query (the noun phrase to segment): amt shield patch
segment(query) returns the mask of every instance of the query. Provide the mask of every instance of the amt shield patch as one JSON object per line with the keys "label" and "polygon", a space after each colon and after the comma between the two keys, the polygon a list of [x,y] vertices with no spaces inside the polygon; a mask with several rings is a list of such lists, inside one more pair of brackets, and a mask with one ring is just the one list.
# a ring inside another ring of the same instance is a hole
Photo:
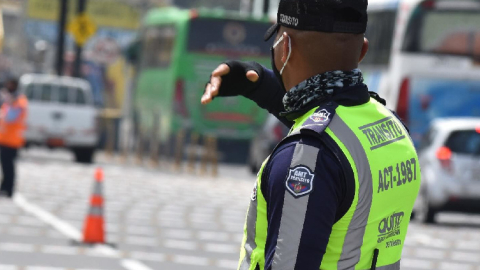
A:
{"label": "amt shield patch", "polygon": [[286,180],[286,189],[295,197],[300,197],[309,194],[313,189],[313,183],[314,175],[309,168],[303,166],[299,166],[289,170],[289,174]]}

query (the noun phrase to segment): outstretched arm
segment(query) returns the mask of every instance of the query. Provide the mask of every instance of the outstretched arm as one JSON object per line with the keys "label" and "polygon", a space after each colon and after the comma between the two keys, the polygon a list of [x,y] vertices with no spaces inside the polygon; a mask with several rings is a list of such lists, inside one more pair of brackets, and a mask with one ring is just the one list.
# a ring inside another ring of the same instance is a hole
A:
{"label": "outstretched arm", "polygon": [[279,82],[272,71],[255,62],[250,62],[230,61],[220,65],[212,74],[210,80],[206,87],[205,92],[201,100],[202,104],[208,104],[217,96],[236,96],[241,95],[257,103],[258,106],[268,111],[279,119],[283,123],[290,128],[294,124],[278,114],[283,111],[283,97],[285,93]]}

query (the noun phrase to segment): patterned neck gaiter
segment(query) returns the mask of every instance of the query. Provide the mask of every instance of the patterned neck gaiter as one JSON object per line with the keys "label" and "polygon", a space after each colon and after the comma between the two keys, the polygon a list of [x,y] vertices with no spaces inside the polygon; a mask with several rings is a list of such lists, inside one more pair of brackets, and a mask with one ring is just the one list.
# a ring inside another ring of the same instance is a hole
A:
{"label": "patterned neck gaiter", "polygon": [[287,113],[298,111],[303,109],[313,102],[320,102],[333,95],[335,90],[347,87],[359,85],[363,84],[363,77],[360,69],[355,69],[350,71],[332,71],[316,75],[302,82],[287,92],[283,99],[284,106]]}

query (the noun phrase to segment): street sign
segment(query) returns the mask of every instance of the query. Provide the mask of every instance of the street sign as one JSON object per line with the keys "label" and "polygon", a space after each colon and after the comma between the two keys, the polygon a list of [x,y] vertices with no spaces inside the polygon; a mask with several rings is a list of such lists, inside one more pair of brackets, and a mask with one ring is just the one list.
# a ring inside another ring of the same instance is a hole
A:
{"label": "street sign", "polygon": [[81,14],[77,16],[69,23],[68,28],[68,32],[73,36],[75,41],[78,45],[82,46],[96,33],[97,27],[87,14]]}

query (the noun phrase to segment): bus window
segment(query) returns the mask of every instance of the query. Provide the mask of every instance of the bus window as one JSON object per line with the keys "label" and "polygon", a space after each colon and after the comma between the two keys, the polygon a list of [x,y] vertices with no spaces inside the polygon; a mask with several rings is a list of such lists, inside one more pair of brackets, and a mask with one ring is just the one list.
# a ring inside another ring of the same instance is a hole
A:
{"label": "bus window", "polygon": [[141,59],[141,64],[142,68],[164,68],[169,67],[172,57],[174,48],[175,34],[175,27],[170,25],[163,26],[156,26],[147,28],[143,33],[142,44],[143,47]]}
{"label": "bus window", "polygon": [[383,10],[381,11],[375,11],[369,12],[369,21],[365,35],[369,42],[369,50],[361,64],[374,65],[389,65],[390,56],[393,40],[394,30],[395,26],[396,12],[395,10]]}
{"label": "bus window", "polygon": [[409,24],[408,33],[403,47],[405,51],[412,52],[416,52],[453,55],[466,56],[470,56],[474,58],[480,57],[480,17],[478,12],[453,10],[437,10],[423,9],[415,14]]}
{"label": "bus window", "polygon": [[60,86],[59,89],[59,102],[65,104],[69,103],[69,96],[70,88],[66,86]]}
{"label": "bus window", "polygon": [[76,92],[75,97],[75,104],[80,105],[84,105],[86,104],[86,100],[85,93],[82,89],[78,88],[77,88],[75,92]]}
{"label": "bus window", "polygon": [[25,94],[28,100],[35,100],[35,91],[36,85],[31,83],[26,86]]}
{"label": "bus window", "polygon": [[54,92],[55,88],[50,84],[45,84],[41,86],[41,101],[48,102],[50,102],[55,101],[55,94]]}
{"label": "bus window", "polygon": [[238,21],[225,19],[197,18],[190,22],[188,38],[189,38],[187,47],[189,52],[198,53],[204,53],[220,55],[226,55],[234,57],[239,56],[257,56],[270,57],[271,42],[261,42],[265,33],[272,24],[264,22]]}

